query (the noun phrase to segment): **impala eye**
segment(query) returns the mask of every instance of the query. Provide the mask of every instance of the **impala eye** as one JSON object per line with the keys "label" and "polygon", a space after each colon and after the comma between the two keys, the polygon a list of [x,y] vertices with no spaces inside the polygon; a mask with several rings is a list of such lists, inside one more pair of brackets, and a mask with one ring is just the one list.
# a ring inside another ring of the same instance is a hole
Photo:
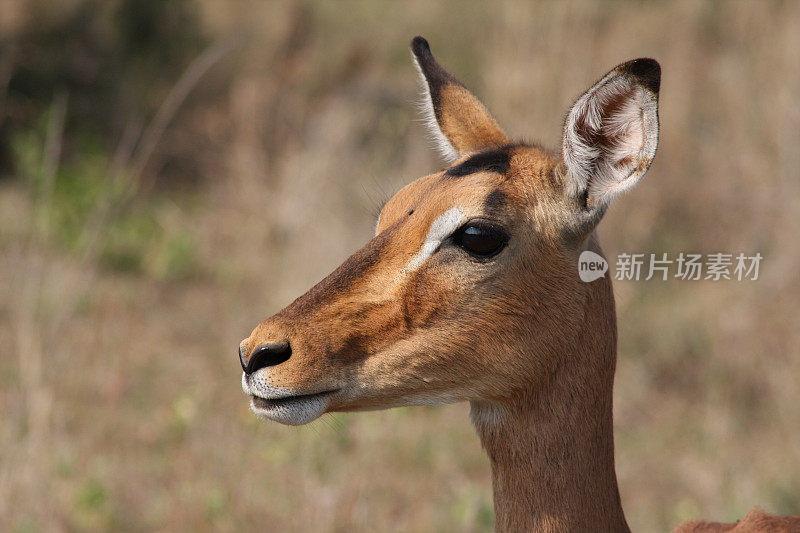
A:
{"label": "impala eye", "polygon": [[484,258],[492,257],[498,253],[504,248],[508,241],[508,234],[500,228],[486,223],[474,222],[470,222],[460,228],[453,236],[454,242],[472,255],[477,257]]}

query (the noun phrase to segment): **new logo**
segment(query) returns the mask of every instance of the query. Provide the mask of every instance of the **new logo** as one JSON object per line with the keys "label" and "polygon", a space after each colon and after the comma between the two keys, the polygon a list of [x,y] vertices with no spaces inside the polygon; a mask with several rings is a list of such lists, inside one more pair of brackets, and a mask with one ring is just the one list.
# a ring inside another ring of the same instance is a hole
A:
{"label": "new logo", "polygon": [[584,282],[591,282],[604,276],[609,268],[608,263],[605,258],[594,252],[587,250],[582,252],[579,258],[578,267],[580,279]]}

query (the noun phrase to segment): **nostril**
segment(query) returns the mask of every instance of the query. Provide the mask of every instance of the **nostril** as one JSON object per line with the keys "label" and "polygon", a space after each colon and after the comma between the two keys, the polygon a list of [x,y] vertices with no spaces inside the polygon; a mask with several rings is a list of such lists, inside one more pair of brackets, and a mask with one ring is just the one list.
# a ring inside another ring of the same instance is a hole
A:
{"label": "nostril", "polygon": [[291,354],[291,348],[287,340],[282,342],[265,344],[258,347],[252,354],[245,368],[245,372],[249,375],[262,368],[271,366],[275,366],[284,362],[290,358]]}
{"label": "nostril", "polygon": [[245,364],[243,353],[242,346],[240,343],[239,348],[239,358],[243,371],[246,371],[246,362]]}

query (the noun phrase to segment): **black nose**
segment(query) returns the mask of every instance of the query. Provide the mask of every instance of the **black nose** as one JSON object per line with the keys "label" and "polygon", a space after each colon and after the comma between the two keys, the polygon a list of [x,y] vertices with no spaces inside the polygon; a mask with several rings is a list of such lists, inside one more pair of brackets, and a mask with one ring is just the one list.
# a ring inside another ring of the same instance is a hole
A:
{"label": "black nose", "polygon": [[242,348],[242,344],[239,345],[239,351],[238,349],[240,363],[243,370],[244,371],[246,371],[246,366],[247,366],[244,359]]}
{"label": "black nose", "polygon": [[251,355],[248,362],[246,363],[240,346],[239,354],[240,358],[240,362],[245,373],[249,375],[262,368],[278,365],[289,359],[291,355],[291,348],[288,341],[264,344],[258,347]]}

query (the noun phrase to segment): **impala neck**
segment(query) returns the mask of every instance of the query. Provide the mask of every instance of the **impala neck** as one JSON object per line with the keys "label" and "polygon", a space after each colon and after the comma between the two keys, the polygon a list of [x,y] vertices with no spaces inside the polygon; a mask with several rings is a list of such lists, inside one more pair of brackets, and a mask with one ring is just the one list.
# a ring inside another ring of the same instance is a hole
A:
{"label": "impala neck", "polygon": [[614,466],[612,410],[612,392],[616,355],[616,325],[610,280],[598,280],[587,295],[586,324],[574,348],[565,353],[558,371],[546,382],[523,394],[511,404],[495,405],[473,402],[471,417],[491,461],[496,531],[629,531],[621,506]]}

